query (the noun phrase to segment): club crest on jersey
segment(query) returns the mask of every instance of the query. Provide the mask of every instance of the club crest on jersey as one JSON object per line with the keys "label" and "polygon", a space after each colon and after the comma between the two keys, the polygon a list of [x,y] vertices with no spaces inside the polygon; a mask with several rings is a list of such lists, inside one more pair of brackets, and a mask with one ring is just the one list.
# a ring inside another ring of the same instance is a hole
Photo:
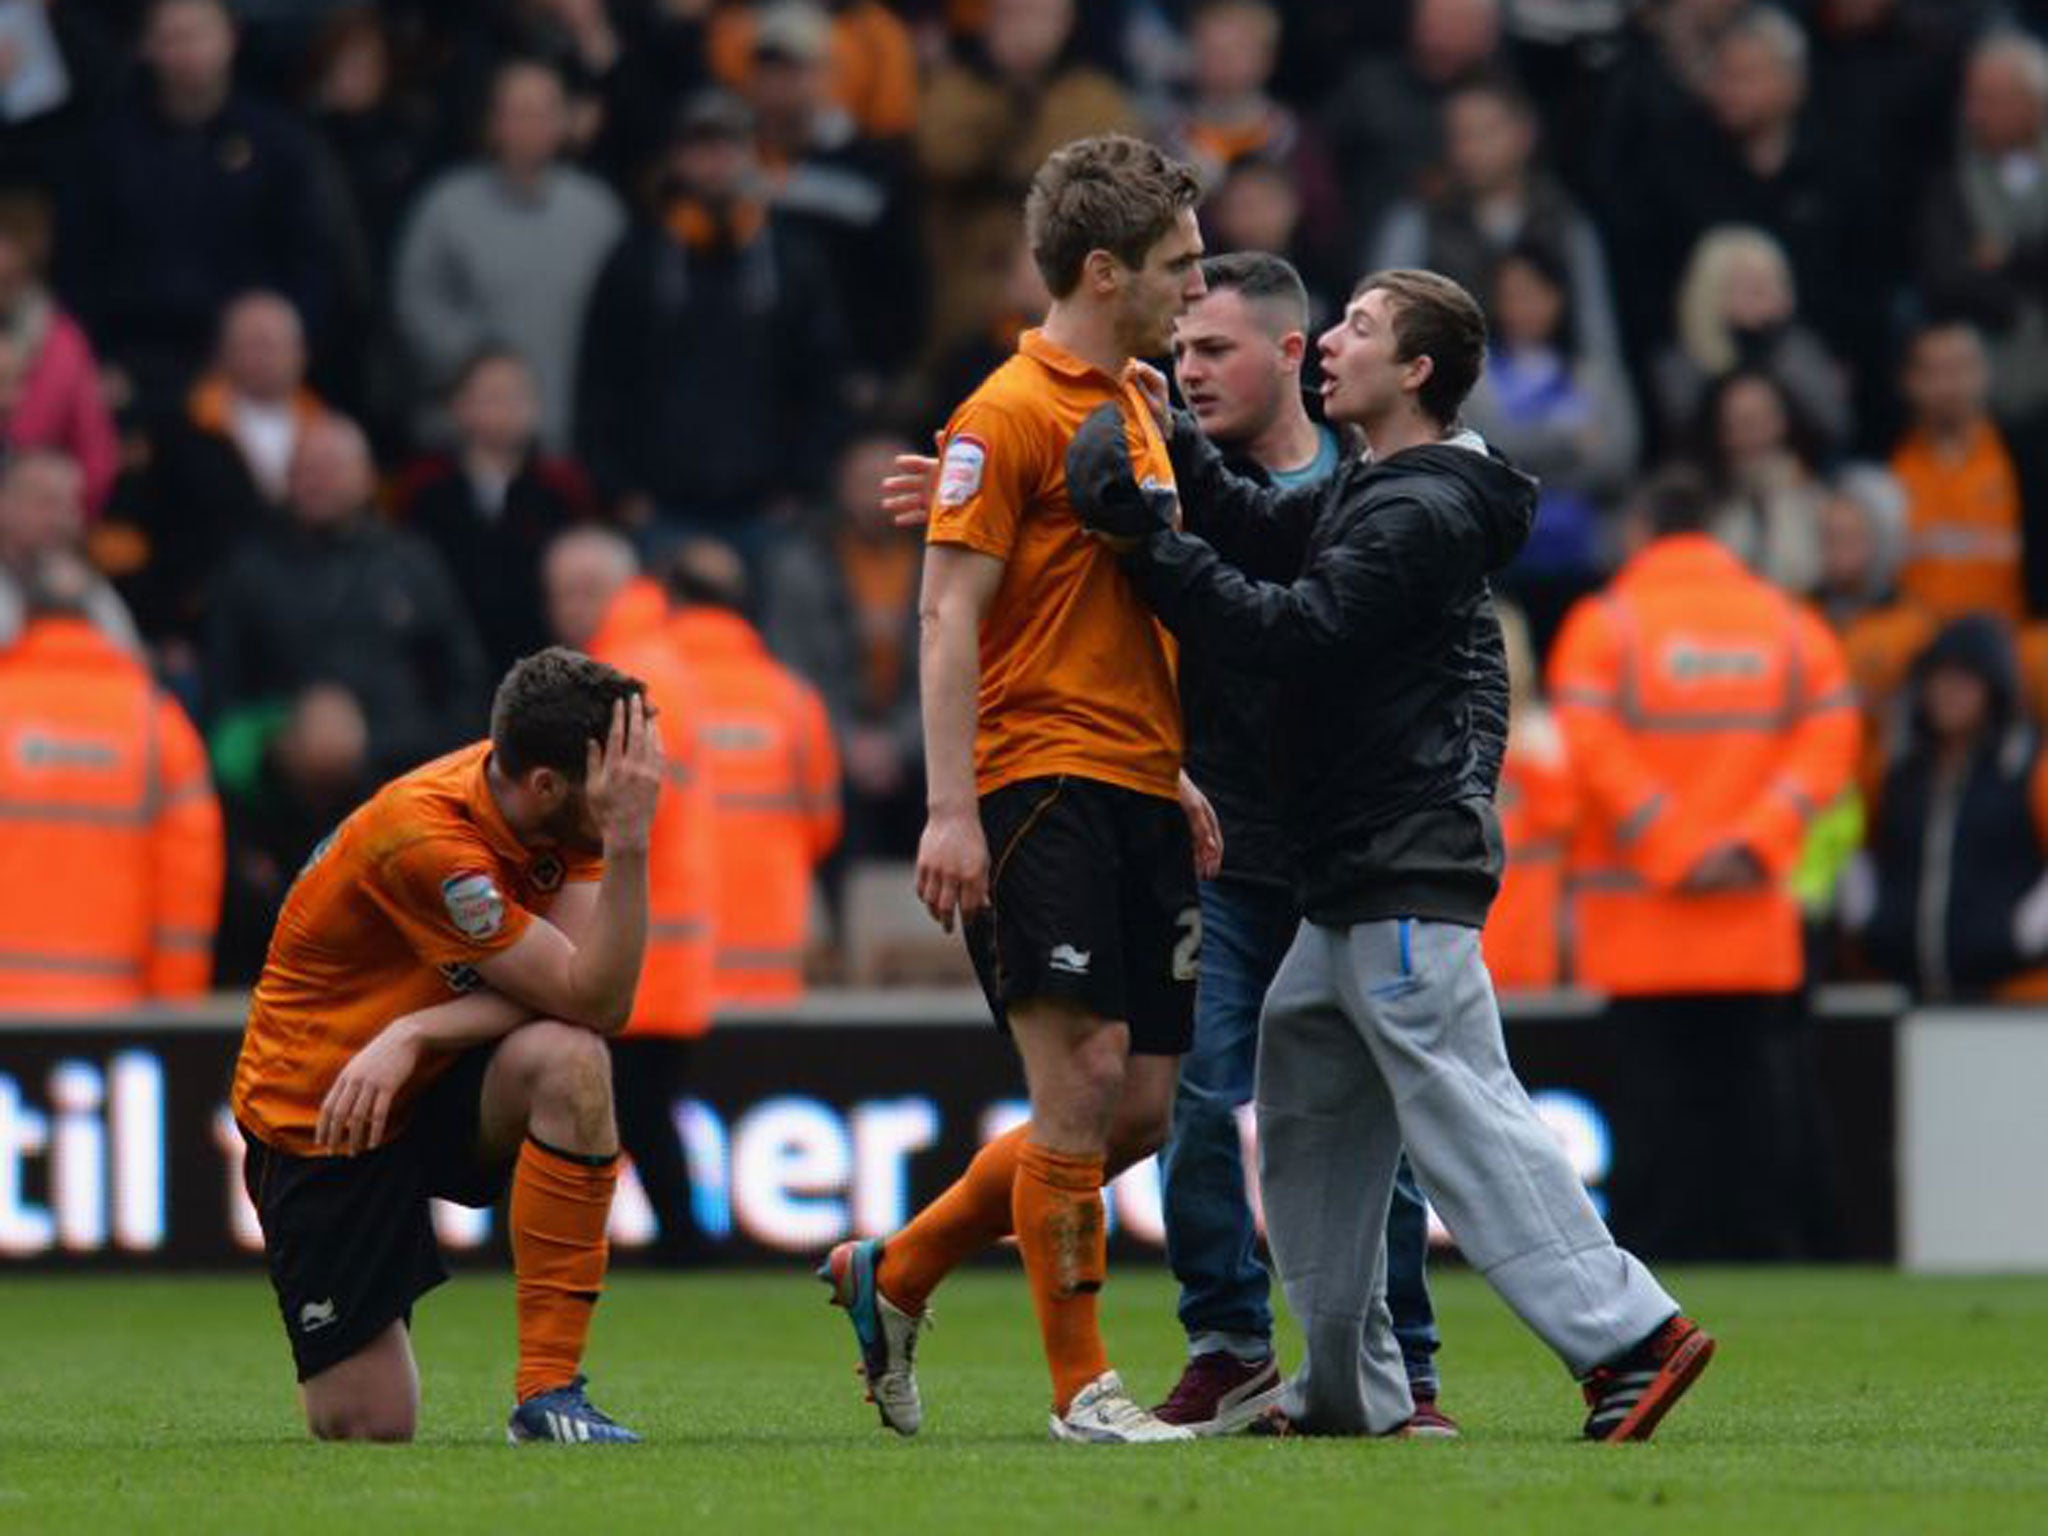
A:
{"label": "club crest on jersey", "polygon": [[504,916],[504,901],[489,874],[469,873],[453,876],[442,882],[441,891],[450,919],[463,934],[473,940],[488,940],[500,930]]}
{"label": "club crest on jersey", "polygon": [[565,872],[562,860],[554,853],[546,853],[532,861],[527,870],[528,879],[536,890],[543,893],[549,893],[558,889],[562,883]]}
{"label": "club crest on jersey", "polygon": [[977,493],[981,485],[987,457],[987,447],[981,440],[963,433],[948,442],[941,465],[936,499],[940,506],[950,508],[963,505]]}

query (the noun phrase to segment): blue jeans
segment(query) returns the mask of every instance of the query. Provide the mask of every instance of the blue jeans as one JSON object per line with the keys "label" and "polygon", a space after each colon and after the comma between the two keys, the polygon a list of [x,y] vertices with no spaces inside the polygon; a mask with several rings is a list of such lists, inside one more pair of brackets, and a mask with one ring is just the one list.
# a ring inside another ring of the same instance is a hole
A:
{"label": "blue jeans", "polygon": [[[1181,1063],[1169,1139],[1160,1156],[1168,1259],[1181,1288],[1179,1316],[1195,1354],[1225,1347],[1246,1354],[1271,1349],[1270,1276],[1255,1258],[1255,1239],[1236,1115],[1252,1099],[1260,1012],[1266,991],[1296,935],[1300,916],[1288,891],[1225,877],[1204,883],[1200,895],[1203,927],[1193,1046]],[[1440,1342],[1426,1282],[1427,1211],[1405,1158],[1399,1168],[1388,1223],[1388,1305],[1411,1382],[1434,1396],[1437,1378],[1433,1358]]]}

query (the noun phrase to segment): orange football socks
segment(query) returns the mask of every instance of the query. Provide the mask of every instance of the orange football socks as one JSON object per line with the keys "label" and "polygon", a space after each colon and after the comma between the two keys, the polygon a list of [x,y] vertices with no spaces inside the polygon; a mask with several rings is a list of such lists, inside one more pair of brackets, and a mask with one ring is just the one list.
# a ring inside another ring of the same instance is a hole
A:
{"label": "orange football socks", "polygon": [[922,1312],[932,1291],[960,1263],[1009,1234],[1012,1223],[1012,1192],[1027,1126],[1020,1126],[984,1145],[958,1180],[885,1243],[877,1276],[878,1287],[893,1305],[914,1316]]}
{"label": "orange football socks", "polygon": [[1019,1153],[1013,1197],[1015,1228],[1039,1321],[1054,1390],[1054,1411],[1063,1414],[1077,1393],[1109,1368],[1097,1320],[1097,1297],[1106,1273],[1106,1227],[1101,1195],[1104,1173],[1104,1158],[1061,1153],[1027,1142]]}
{"label": "orange football socks", "polygon": [[513,1180],[509,1211],[510,1238],[515,1274],[519,1360],[515,1393],[519,1401],[569,1384],[578,1371],[596,1301],[602,1289],[608,1259],[607,1222],[618,1174],[617,1154],[600,1159],[562,1152],[529,1137],[521,1149]]}

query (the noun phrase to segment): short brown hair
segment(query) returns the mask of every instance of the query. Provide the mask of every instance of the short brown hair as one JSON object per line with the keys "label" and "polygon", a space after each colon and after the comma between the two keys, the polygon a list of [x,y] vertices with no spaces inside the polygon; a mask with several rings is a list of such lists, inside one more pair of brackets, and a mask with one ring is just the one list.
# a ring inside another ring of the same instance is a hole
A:
{"label": "short brown hair", "polygon": [[1446,427],[1453,421],[1481,373],[1487,341],[1486,321],[1480,305],[1462,285],[1438,273],[1413,269],[1391,269],[1367,275],[1354,289],[1354,299],[1376,289],[1389,294],[1398,358],[1405,362],[1425,355],[1433,361],[1433,370],[1418,393],[1418,403],[1431,418]]}
{"label": "short brown hair", "polygon": [[1182,210],[1194,208],[1201,195],[1200,177],[1193,167],[1175,160],[1150,143],[1125,135],[1105,135],[1070,142],[1050,155],[1035,175],[1025,203],[1026,234],[1035,263],[1054,298],[1064,298],[1078,286],[1085,257],[1097,248],[1108,252],[1129,268],[1141,267],[1150,249],[1169,231]]}
{"label": "short brown hair", "polygon": [[575,784],[585,778],[588,742],[605,743],[615,702],[645,694],[646,684],[590,657],[559,647],[551,647],[517,661],[500,683],[494,699],[490,729],[494,756],[500,769],[516,778],[539,766],[551,767]]}

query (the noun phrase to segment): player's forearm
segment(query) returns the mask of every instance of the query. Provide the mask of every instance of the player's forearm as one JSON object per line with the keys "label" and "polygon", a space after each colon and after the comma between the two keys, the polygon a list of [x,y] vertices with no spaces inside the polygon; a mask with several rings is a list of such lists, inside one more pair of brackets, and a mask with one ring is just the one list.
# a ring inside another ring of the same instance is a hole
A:
{"label": "player's forearm", "polygon": [[527,1005],[487,988],[480,988],[444,1003],[400,1017],[393,1025],[407,1030],[424,1050],[435,1052],[451,1052],[497,1040],[538,1015]]}
{"label": "player's forearm", "polygon": [[649,895],[649,853],[645,840],[624,844],[607,841],[603,876],[599,883],[593,917],[586,932],[578,939],[569,969],[569,989],[573,997],[574,1020],[608,1034],[623,1028],[631,1013],[647,940]]}
{"label": "player's forearm", "polygon": [[933,814],[969,812],[975,806],[974,744],[977,721],[979,676],[978,625],[956,607],[945,605],[923,614],[920,675],[929,811]]}

